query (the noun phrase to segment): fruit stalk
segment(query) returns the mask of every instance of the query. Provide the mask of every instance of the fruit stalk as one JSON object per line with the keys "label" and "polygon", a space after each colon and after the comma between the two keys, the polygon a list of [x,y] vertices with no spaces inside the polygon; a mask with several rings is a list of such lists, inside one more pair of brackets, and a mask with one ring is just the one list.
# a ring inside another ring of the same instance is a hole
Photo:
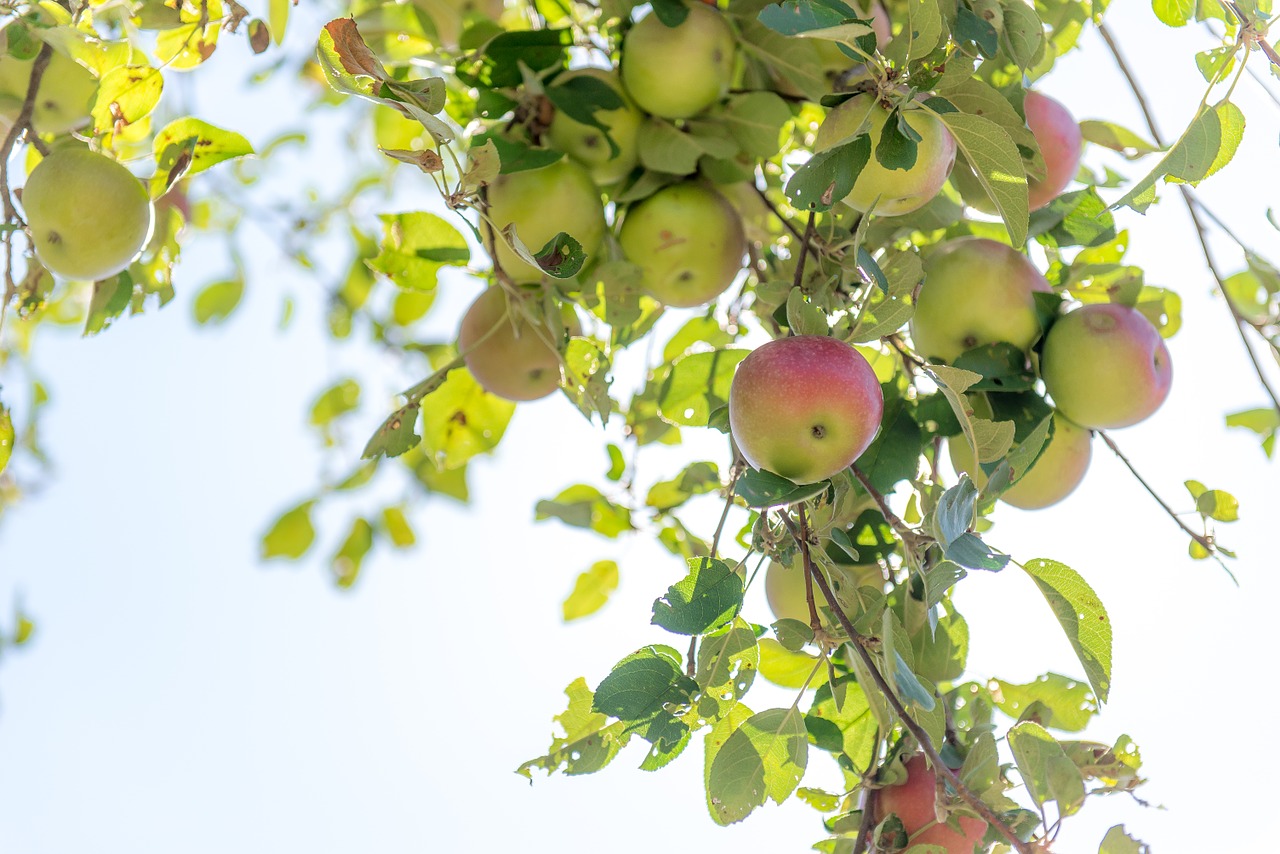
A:
{"label": "fruit stalk", "polygon": [[807,540],[787,513],[779,511],[778,516],[799,545],[806,574],[817,584],[850,640],[849,644],[867,669],[879,690],[903,725],[917,741],[937,772],[945,776],[963,800],[1000,833],[1019,854],[1036,854],[1037,847],[1022,841],[1006,823],[984,802],[963,784],[955,773],[945,764],[926,731],[910,715],[877,666],[867,649],[868,638],[857,631],[839,604],[831,587],[813,565]]}

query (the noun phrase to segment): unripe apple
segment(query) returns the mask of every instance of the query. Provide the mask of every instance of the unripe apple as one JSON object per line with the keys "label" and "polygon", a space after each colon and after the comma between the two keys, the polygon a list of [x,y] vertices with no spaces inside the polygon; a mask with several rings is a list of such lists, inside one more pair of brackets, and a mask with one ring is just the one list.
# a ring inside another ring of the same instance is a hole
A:
{"label": "unripe apple", "polygon": [[916,350],[924,356],[951,362],[964,352],[975,347],[996,342],[1008,342],[1026,352],[1042,333],[1032,293],[1051,291],[1047,281],[1025,255],[1002,243],[985,238],[965,237],[950,241],[936,248],[924,261],[925,281],[919,292],[910,327]]}
{"label": "unripe apple", "polygon": [[[1075,490],[1084,477],[1091,459],[1091,432],[1072,423],[1063,415],[1055,413],[1053,417],[1054,431],[1032,468],[1000,496],[1000,500],[1012,506],[1027,510],[1044,508],[1060,502]],[[962,435],[948,438],[949,455],[955,470],[969,475],[980,489],[985,488],[988,479],[982,469],[975,464],[973,450]]]}
{"label": "unripe apple", "polygon": [[149,196],[141,181],[115,160],[83,148],[65,148],[56,150],[36,165],[23,188],[22,199],[35,252],[42,263],[54,274],[72,280],[100,280],[123,271],[145,245],[152,230],[153,214]]}
{"label": "unripe apple", "polygon": [[692,307],[707,303],[727,289],[742,267],[746,244],[740,217],[730,202],[714,189],[695,182],[685,182],[665,187],[628,210],[618,237],[626,257],[641,267],[643,289],[661,302],[671,307]]}
{"label": "unripe apple", "polygon": [[[766,570],[765,583],[766,600],[776,620],[793,619],[808,625],[810,621],[803,565],[792,567],[771,560]],[[882,589],[884,583],[881,569],[877,564],[852,566],[832,566],[826,577],[838,598],[841,590],[866,586]],[[814,587],[814,599],[820,618],[828,601],[815,582]]]}
{"label": "unripe apple", "polygon": [[909,169],[889,169],[881,165],[874,155],[890,113],[872,93],[859,93],[828,113],[815,138],[815,153],[847,141],[869,115],[869,132],[872,154],[844,201],[858,211],[867,212],[875,204],[874,213],[886,216],[902,215],[920,209],[935,196],[945,183],[955,161],[956,149],[954,138],[938,119],[922,110],[903,111],[907,124],[922,138],[917,144],[916,163]]}
{"label": "unripe apple", "polygon": [[[85,68],[61,53],[54,51],[41,79],[32,114],[32,123],[39,134],[61,134],[81,127],[88,123],[98,87],[97,79]],[[18,116],[28,90],[34,59],[20,60],[8,55],[0,55],[0,113],[11,122]]]}
{"label": "unripe apple", "polygon": [[883,412],[883,394],[870,364],[849,343],[818,334],[774,339],[755,350],[740,363],[730,387],[728,407],[731,432],[743,457],[755,468],[768,470],[801,484],[813,483],[829,478],[851,465],[870,444],[879,427]]}
{"label": "unripe apple", "polygon": [[[1044,179],[1028,179],[1029,208],[1033,211],[1047,206],[1068,186],[1077,174],[1083,150],[1083,137],[1078,123],[1061,103],[1036,91],[1027,91],[1024,101],[1024,110],[1027,125],[1041,150],[1046,169]],[[959,162],[951,175],[953,183],[968,205],[984,213],[995,214],[998,210],[969,165]]]}
{"label": "unripe apple", "polygon": [[702,3],[689,5],[687,18],[675,28],[668,27],[652,12],[632,27],[623,41],[621,72],[626,89],[636,103],[648,113],[668,119],[688,118],[701,112],[727,95],[733,73],[735,46],[734,34],[721,12]]}
{"label": "unripe apple", "polygon": [[[561,375],[561,360],[556,342],[549,341],[547,330],[534,327],[509,307],[503,288],[495,286],[484,291],[467,310],[462,319],[458,335],[458,349],[472,375],[486,391],[512,401],[528,401],[547,396],[559,387]],[[567,326],[571,335],[581,333],[576,318],[569,314]]]}
{"label": "unripe apple", "polygon": [[904,761],[908,776],[906,782],[900,785],[886,787],[877,791],[874,812],[877,823],[892,813],[898,816],[910,837],[910,845],[933,845],[941,847],[949,854],[972,854],[985,835],[988,825],[984,820],[970,816],[960,816],[958,820],[962,831],[957,831],[943,823],[937,823],[935,807],[937,796],[937,774],[929,767],[924,754],[917,754]]}
{"label": "unripe apple", "polygon": [[1137,309],[1117,304],[1088,304],[1068,313],[1057,320],[1046,337],[1040,367],[1046,389],[1060,411],[1077,424],[1092,429],[1118,428],[1138,423],[1148,417],[1163,403],[1171,388],[1172,376],[1170,355],[1156,328]]}
{"label": "unripe apple", "polygon": [[[522,242],[535,254],[561,230],[575,238],[589,257],[601,248],[606,228],[603,203],[598,189],[583,166],[566,157],[543,168],[500,175],[488,188],[488,214],[497,230],[513,223]],[[539,283],[543,274],[540,269],[523,261],[500,236],[496,236],[496,261],[516,284]]]}
{"label": "unripe apple", "polygon": [[614,156],[604,133],[599,128],[580,123],[562,111],[557,111],[551,122],[548,133],[551,144],[587,167],[594,181],[601,186],[615,184],[627,176],[636,165],[638,157],[636,134],[645,118],[624,90],[616,73],[598,68],[589,68],[571,72],[557,79],[557,83],[564,82],[578,76],[589,76],[603,81],[623,99],[624,106],[618,109],[595,112],[596,119],[609,128],[609,134],[618,148],[618,154]]}

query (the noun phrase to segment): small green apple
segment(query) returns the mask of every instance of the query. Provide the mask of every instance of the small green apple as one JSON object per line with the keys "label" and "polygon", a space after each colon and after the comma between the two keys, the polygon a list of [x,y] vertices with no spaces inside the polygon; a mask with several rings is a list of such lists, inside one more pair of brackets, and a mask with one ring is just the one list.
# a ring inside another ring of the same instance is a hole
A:
{"label": "small green apple", "polygon": [[128,169],[107,156],[82,148],[61,148],[39,162],[28,177],[21,197],[36,255],[53,274],[72,280],[100,280],[123,271],[149,239],[153,223],[153,210],[146,188]]}
{"label": "small green apple", "polygon": [[[557,342],[550,341],[548,330],[534,327],[521,315],[510,309],[504,289],[496,286],[487,289],[474,301],[463,316],[458,333],[458,349],[472,375],[486,391],[512,401],[529,401],[548,396],[560,386],[561,360]],[[580,334],[580,327],[572,314],[566,314],[566,327],[570,335]]]}
{"label": "small green apple", "polygon": [[618,155],[614,156],[604,133],[598,128],[579,122],[559,110],[553,118],[548,131],[551,144],[587,167],[594,181],[602,187],[615,184],[627,176],[636,165],[638,157],[636,138],[638,130],[644,120],[644,116],[623,89],[618,74],[602,69],[591,68],[572,71],[556,80],[559,84],[580,76],[594,77],[609,85],[624,101],[624,106],[618,109],[595,112],[595,118],[609,128],[609,134],[618,149]]}
{"label": "small green apple", "polygon": [[[515,223],[517,236],[535,254],[561,230],[575,238],[589,257],[599,251],[607,228],[600,192],[584,167],[567,157],[541,168],[500,175],[488,188],[488,214],[497,230]],[[531,284],[541,281],[543,274],[540,269],[525,262],[498,236],[496,240],[496,261],[516,284]]]}
{"label": "small green apple", "polygon": [[986,238],[964,237],[942,244],[926,257],[924,264],[925,279],[916,300],[915,312],[910,322],[911,335],[917,351],[927,357],[951,362],[968,349],[991,343],[1008,342],[1027,352],[1041,334],[1033,293],[1051,291],[1046,280],[1026,256],[1007,245]]}
{"label": "small green apple", "polygon": [[[1053,415],[1054,432],[1032,467],[1011,487],[1000,496],[1000,500],[1012,506],[1027,510],[1044,508],[1056,504],[1070,495],[1084,478],[1091,460],[1091,432],[1074,424],[1059,412]],[[987,478],[982,469],[974,463],[973,451],[962,435],[947,439],[951,462],[956,471],[967,473],[981,490],[986,486]]]}
{"label": "small green apple", "polygon": [[1046,337],[1040,367],[1046,389],[1061,412],[1077,424],[1092,429],[1118,428],[1135,424],[1150,416],[1164,402],[1171,388],[1172,374],[1170,355],[1156,328],[1137,309],[1117,304],[1088,304],[1068,313],[1057,320]]}
{"label": "small green apple", "polygon": [[816,334],[775,339],[757,348],[739,364],[730,388],[728,407],[731,434],[745,460],[757,469],[766,469],[803,485],[827,479],[851,465],[869,446],[879,427],[883,412],[883,394],[870,364],[854,347],[837,339]]}
{"label": "small green apple", "polygon": [[[54,51],[41,79],[32,114],[32,123],[39,134],[60,134],[88,125],[98,86],[97,80],[90,71],[63,54]],[[20,111],[28,89],[34,59],[20,60],[8,55],[0,55],[0,112],[11,124]]]}
{"label": "small green apple", "polygon": [[742,268],[746,244],[740,217],[732,204],[714,189],[695,182],[684,182],[666,187],[628,209],[619,234],[619,242],[627,258],[641,267],[643,288],[660,302],[673,307],[691,307],[705,304],[726,290]]}
{"label": "small green apple", "polygon": [[937,775],[923,754],[916,754],[905,760],[907,779],[905,783],[878,789],[875,804],[875,819],[880,822],[891,813],[897,815],[910,837],[910,846],[938,846],[948,854],[973,854],[979,847],[988,827],[987,822],[979,818],[961,815],[958,820],[961,830],[957,831],[936,819],[936,802],[939,794]]}
{"label": "small green apple", "polygon": [[688,118],[701,112],[727,95],[732,77],[736,46],[733,32],[721,12],[702,3],[689,5],[687,18],[677,27],[667,27],[656,14],[650,13],[629,30],[623,41],[621,71],[624,85],[635,103],[648,113],[668,119]]}
{"label": "small green apple", "polygon": [[845,142],[868,120],[872,155],[858,176],[851,191],[844,201],[858,211],[867,212],[875,204],[874,213],[886,216],[897,216],[917,210],[934,198],[945,183],[955,161],[956,149],[954,138],[938,119],[922,110],[904,110],[905,122],[920,136],[915,165],[908,169],[887,169],[876,160],[875,153],[890,113],[873,93],[859,93],[828,112],[815,138],[814,151],[819,152]]}

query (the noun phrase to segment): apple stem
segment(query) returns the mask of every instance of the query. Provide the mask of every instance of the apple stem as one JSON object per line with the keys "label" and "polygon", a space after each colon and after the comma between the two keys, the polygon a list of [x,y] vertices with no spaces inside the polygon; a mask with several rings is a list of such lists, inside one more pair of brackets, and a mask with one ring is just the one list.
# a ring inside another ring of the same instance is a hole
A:
{"label": "apple stem", "polygon": [[[1280,414],[1280,397],[1269,381],[1246,333],[1246,328],[1253,329],[1279,358],[1280,350],[1244,318],[1226,291],[1224,277],[1218,268],[1209,246],[1206,226],[1201,216],[1202,210],[1214,220],[1219,221],[1199,200],[1195,199],[1186,185],[1177,185],[1196,231],[1199,243],[1208,268],[1215,281],[1216,287],[1233,318],[1238,334],[1263,389],[1269,397],[1276,412]],[[1106,24],[1098,23],[1098,30],[1135,97],[1154,142],[1162,148],[1166,147],[1142,88]],[[1228,229],[1222,228],[1223,232],[1237,243],[1247,254],[1250,250]]]}
{"label": "apple stem", "polygon": [[807,577],[817,584],[849,639],[851,647],[867,669],[875,684],[907,731],[916,739],[937,773],[944,776],[964,801],[981,817],[997,830],[1019,854],[1035,854],[1046,849],[1022,841],[1006,823],[979,797],[961,782],[957,775],[947,766],[925,730],[914,720],[890,686],[867,649],[869,638],[858,632],[836,599],[827,581],[814,567],[807,540],[787,513],[779,510],[778,516],[799,545]]}

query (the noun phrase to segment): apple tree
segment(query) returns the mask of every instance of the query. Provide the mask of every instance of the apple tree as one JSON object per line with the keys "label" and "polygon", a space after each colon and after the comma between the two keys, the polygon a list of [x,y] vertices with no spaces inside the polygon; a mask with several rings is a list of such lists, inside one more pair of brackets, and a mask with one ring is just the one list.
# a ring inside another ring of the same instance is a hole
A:
{"label": "apple tree", "polygon": [[[346,272],[329,292],[329,334],[397,353],[418,375],[356,446],[341,439],[361,401],[362,381],[342,376],[318,393],[310,417],[343,474],[296,486],[292,504],[264,526],[263,558],[297,560],[315,551],[318,507],[353,507],[379,483],[404,483],[403,500],[351,513],[327,561],[337,585],[353,587],[376,549],[413,547],[415,506],[469,498],[468,462],[497,448],[519,403],[556,395],[566,415],[596,424],[609,468],[603,483],[548,484],[536,515],[606,538],[654,537],[683,576],[653,600],[654,643],[619,653],[614,668],[573,681],[551,745],[531,745],[518,774],[590,774],[625,754],[655,772],[698,742],[711,820],[740,823],[766,802],[798,797],[817,811],[813,840],[821,852],[1050,851],[1062,825],[1094,797],[1135,791],[1144,781],[1138,750],[1127,736],[1110,745],[1075,738],[1109,696],[1113,672],[1109,615],[1082,572],[1044,554],[1009,555],[989,529],[1001,505],[1051,509],[1085,479],[1096,445],[1119,456],[1187,539],[1190,558],[1229,564],[1213,525],[1237,519],[1232,495],[1188,480],[1201,525],[1185,523],[1129,463],[1110,432],[1159,415],[1175,375],[1166,341],[1180,330],[1180,298],[1125,258],[1129,230],[1161,196],[1185,203],[1265,404],[1226,419],[1258,434],[1269,457],[1280,425],[1280,401],[1254,348],[1280,355],[1280,273],[1266,257],[1241,243],[1242,269],[1228,274],[1209,253],[1206,233],[1227,227],[1192,191],[1233,159],[1246,124],[1233,96],[1246,73],[1280,74],[1280,57],[1268,39],[1270,0],[1154,4],[1152,27],[1206,25],[1221,45],[1192,57],[1206,83],[1192,119],[1174,138],[1101,119],[1081,121],[1038,87],[1087,30],[1097,30],[1145,110],[1140,82],[1094,0],[731,0],[727,2],[588,0],[358,0],[314,25],[288,0],[139,0],[127,2],[5,2],[0,65],[5,283],[0,313],[0,502],[8,506],[47,474],[39,437],[41,328],[74,325],[86,335],[128,334],[124,318],[168,305],[187,240],[219,242],[237,274],[203,283],[192,301],[198,324],[224,321],[250,286],[240,240],[250,226],[277,228],[289,262],[313,270],[315,253],[342,251]],[[350,149],[350,183],[328,200],[286,196],[268,227],[259,165],[310,141],[286,134],[260,143],[188,112],[171,92],[181,75],[210,76],[231,51],[317,109],[340,110],[373,131],[377,146]],[[1050,674],[1023,686],[967,673],[968,626],[952,595],[973,573],[1024,572],[1045,596],[1044,630],[1066,633],[1081,676]],[[619,579],[616,562],[587,567],[563,605],[566,620],[603,611]],[[469,278],[478,293],[445,341],[421,337],[442,282]],[[680,467],[641,488],[635,477],[637,455],[698,437]],[[776,621],[755,624],[742,611],[748,587],[763,584]],[[753,709],[757,679],[794,692],[790,706]],[[420,187],[418,210],[378,207],[391,184]],[[807,767],[827,756],[842,785],[804,786]],[[1145,850],[1119,826],[1098,843],[1105,854]],[[1137,167],[1082,166],[1086,144]],[[33,624],[20,614],[5,643],[25,641]]]}

